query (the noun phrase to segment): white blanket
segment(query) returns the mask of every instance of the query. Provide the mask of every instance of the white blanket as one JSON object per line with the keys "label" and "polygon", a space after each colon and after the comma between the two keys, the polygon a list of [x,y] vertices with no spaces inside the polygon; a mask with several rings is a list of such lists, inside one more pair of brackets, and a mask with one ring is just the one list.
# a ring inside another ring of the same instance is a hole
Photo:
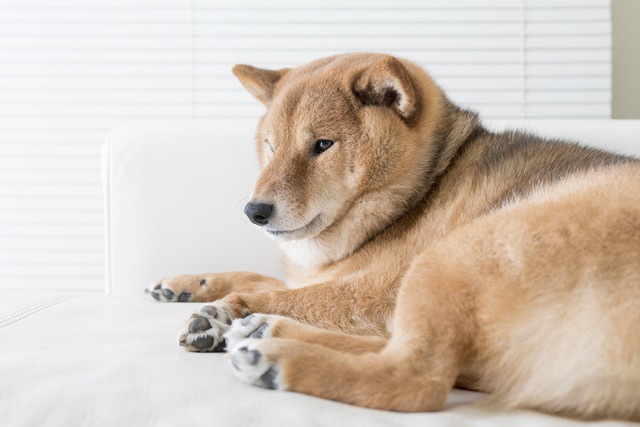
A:
{"label": "white blanket", "polygon": [[[498,411],[473,402],[480,394],[456,390],[451,393],[446,411],[437,413],[406,414],[365,409],[295,393],[266,390],[242,384],[233,379],[225,354],[200,354],[184,352],[177,344],[177,331],[197,304],[175,303],[160,303],[142,298],[93,295],[9,293],[4,295],[0,307],[0,425],[4,427],[25,426],[233,426],[347,426],[352,427],[403,426],[570,426],[584,423],[528,411]],[[626,425],[619,422],[603,422],[596,425]]]}

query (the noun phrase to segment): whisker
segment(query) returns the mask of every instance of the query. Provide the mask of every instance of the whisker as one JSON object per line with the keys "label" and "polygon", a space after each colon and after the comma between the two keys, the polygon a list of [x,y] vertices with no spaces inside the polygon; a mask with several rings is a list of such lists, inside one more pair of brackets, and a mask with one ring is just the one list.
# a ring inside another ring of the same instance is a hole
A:
{"label": "whisker", "polygon": [[249,199],[249,197],[243,197],[235,204],[234,209],[234,210],[238,208],[238,205],[242,204],[246,204],[246,203]]}

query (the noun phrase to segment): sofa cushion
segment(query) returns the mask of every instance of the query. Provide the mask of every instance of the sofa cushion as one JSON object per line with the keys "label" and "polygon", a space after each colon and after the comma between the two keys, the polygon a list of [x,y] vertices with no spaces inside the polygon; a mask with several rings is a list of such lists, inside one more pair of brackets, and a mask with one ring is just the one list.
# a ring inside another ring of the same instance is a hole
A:
{"label": "sofa cushion", "polygon": [[295,393],[274,391],[247,386],[234,379],[225,354],[186,353],[177,344],[177,330],[197,305],[187,303],[160,303],[142,298],[96,295],[61,294],[43,296],[14,294],[14,301],[29,302],[23,306],[14,305],[13,313],[0,317],[0,426],[179,426],[332,426],[347,425],[354,427],[435,425],[440,426],[580,426],[580,422],[528,411],[497,411],[473,401],[481,394],[455,389],[450,395],[446,410],[438,413],[405,414],[361,408]]}

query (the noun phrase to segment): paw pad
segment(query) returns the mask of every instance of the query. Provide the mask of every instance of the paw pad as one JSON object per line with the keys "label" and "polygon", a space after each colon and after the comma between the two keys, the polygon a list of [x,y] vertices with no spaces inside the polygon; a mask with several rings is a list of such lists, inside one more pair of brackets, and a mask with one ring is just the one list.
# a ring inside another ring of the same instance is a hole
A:
{"label": "paw pad", "polygon": [[251,350],[247,351],[246,356],[247,362],[251,365],[256,365],[259,361],[261,357],[261,353],[257,350]]}
{"label": "paw pad", "polygon": [[216,306],[213,304],[208,304],[203,306],[189,318],[184,327],[183,333],[179,336],[179,344],[188,350],[200,352],[219,352],[224,351],[225,345],[225,341],[222,335],[229,329],[230,317],[222,306]]}
{"label": "paw pad", "polygon": [[258,339],[263,337],[264,331],[270,326],[266,323],[264,323],[261,325],[254,331],[249,335],[250,338],[254,338]]}
{"label": "paw pad", "polygon": [[256,313],[243,318],[234,320],[231,325],[228,331],[224,336],[227,344],[227,349],[233,349],[238,343],[246,338],[260,339],[273,337],[274,325],[280,320],[279,316]]}
{"label": "paw pad", "polygon": [[195,317],[191,322],[188,329],[190,333],[195,333],[202,332],[206,330],[211,328],[211,326],[210,322],[206,319],[202,317]]}
{"label": "paw pad", "polygon": [[250,365],[254,366],[258,364],[262,356],[259,350],[254,349],[250,350],[246,347],[241,347],[234,351],[231,360],[232,365],[238,370],[241,370],[243,362],[245,362]]}
{"label": "paw pad", "polygon": [[245,317],[241,319],[241,323],[243,326],[247,326],[252,322],[255,317],[255,314],[251,314],[251,315]]}
{"label": "paw pad", "polygon": [[231,319],[225,310],[219,307],[212,305],[203,305],[200,310],[200,314],[205,317],[215,319],[227,325],[231,325]]}
{"label": "paw pad", "polygon": [[258,347],[262,341],[253,342],[250,340],[245,340],[231,352],[231,363],[234,369],[234,375],[243,382],[270,389],[278,389],[282,388],[279,379],[279,375],[278,364],[265,355]]}
{"label": "paw pad", "polygon": [[206,350],[214,346],[215,341],[213,337],[204,335],[200,335],[195,338],[191,343],[193,346],[200,350]]}

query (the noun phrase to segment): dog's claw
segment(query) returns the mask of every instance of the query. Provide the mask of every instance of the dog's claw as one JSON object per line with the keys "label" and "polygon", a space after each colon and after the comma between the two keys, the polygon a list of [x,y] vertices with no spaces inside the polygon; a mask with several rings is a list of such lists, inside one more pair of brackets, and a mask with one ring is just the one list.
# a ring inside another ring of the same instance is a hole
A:
{"label": "dog's claw", "polygon": [[185,290],[181,292],[174,287],[173,286],[170,280],[164,280],[158,283],[154,283],[144,289],[144,293],[151,295],[156,301],[171,302],[188,302],[192,301],[193,293]]}

